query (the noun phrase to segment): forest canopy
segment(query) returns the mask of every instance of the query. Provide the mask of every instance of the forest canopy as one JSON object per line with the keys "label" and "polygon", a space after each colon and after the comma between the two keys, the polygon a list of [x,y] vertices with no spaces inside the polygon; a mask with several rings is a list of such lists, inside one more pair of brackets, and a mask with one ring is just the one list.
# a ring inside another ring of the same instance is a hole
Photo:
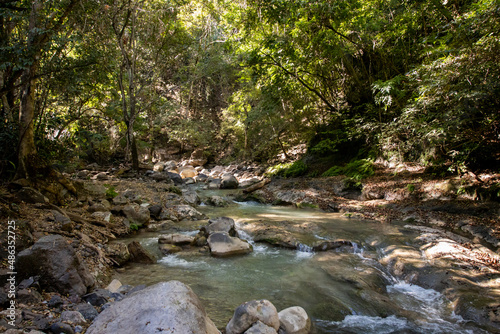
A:
{"label": "forest canopy", "polygon": [[268,161],[278,154],[288,155],[297,145],[306,145],[309,159],[324,162],[328,167],[355,159],[383,159],[443,166],[454,173],[499,168],[500,153],[500,2],[493,0],[442,0],[397,1],[389,0],[314,1],[292,0],[193,0],[103,0],[19,1],[1,0],[0,5],[0,172],[3,178],[33,178],[38,167],[57,163],[69,168],[77,168],[87,163],[111,164],[127,162],[137,169],[142,161],[162,158],[165,152],[184,153],[201,150],[206,157],[215,161]]}

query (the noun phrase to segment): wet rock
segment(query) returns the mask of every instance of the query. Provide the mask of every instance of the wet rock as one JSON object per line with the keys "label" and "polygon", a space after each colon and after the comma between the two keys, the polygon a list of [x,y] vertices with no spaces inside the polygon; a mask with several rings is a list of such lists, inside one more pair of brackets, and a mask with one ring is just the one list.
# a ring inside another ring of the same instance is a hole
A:
{"label": "wet rock", "polygon": [[93,286],[95,282],[84,263],[79,258],[72,247],[68,243],[65,238],[59,235],[50,235],[40,239],[31,247],[19,253],[17,259],[16,267],[21,276],[29,277],[39,275],[40,277],[40,286],[47,291],[56,291],[62,294],[72,294],[83,295],[89,287]]}
{"label": "wet rock", "polygon": [[113,304],[101,313],[87,330],[87,334],[143,333],[173,332],[180,333],[215,334],[220,332],[208,317],[199,299],[187,285],[177,281],[169,281],[156,284],[133,294],[119,302]]}
{"label": "wet rock", "polygon": [[75,325],[79,325],[86,324],[86,321],[84,317],[80,312],[76,311],[70,311],[66,310],[68,311],[63,311],[61,314],[61,321],[70,323]]}
{"label": "wet rock", "polygon": [[297,249],[297,247],[300,243],[292,234],[286,231],[279,229],[281,230],[262,230],[257,232],[254,237],[254,242],[265,242],[270,244],[276,246],[292,249]]}
{"label": "wet rock", "polygon": [[130,259],[132,262],[150,264],[156,263],[156,260],[153,255],[151,255],[148,251],[144,249],[140,243],[136,241],[133,241],[127,246],[131,257]]}
{"label": "wet rock", "polygon": [[238,237],[237,233],[234,220],[228,217],[219,217],[208,220],[208,225],[203,226],[200,230],[206,238],[213,233],[219,232],[223,232],[227,233],[233,237]]}
{"label": "wet rock", "polygon": [[247,188],[251,186],[260,182],[262,181],[259,178],[255,177],[252,178],[240,180],[242,181],[239,183],[239,187],[242,188]]}
{"label": "wet rock", "polygon": [[220,188],[223,189],[237,189],[239,185],[239,183],[235,176],[229,173],[224,173],[221,178],[221,184]]}
{"label": "wet rock", "polygon": [[242,304],[236,309],[232,318],[226,327],[226,334],[239,334],[243,333],[252,327],[256,323],[260,321],[264,325],[273,329],[276,333],[280,326],[280,322],[277,310],[271,302],[267,300],[261,300],[257,301],[252,301]]}
{"label": "wet rock", "polygon": [[208,190],[209,189],[219,189],[221,186],[221,179],[209,177],[206,181]]}
{"label": "wet rock", "polygon": [[22,201],[33,204],[40,203],[49,203],[49,199],[42,194],[38,191],[30,187],[24,187],[17,193],[17,197]]}
{"label": "wet rock", "polygon": [[316,242],[313,246],[313,251],[325,251],[333,249],[337,249],[343,247],[347,247],[351,248],[354,246],[352,242],[351,241],[339,239],[340,240],[328,241],[320,241]]}
{"label": "wet rock", "polygon": [[191,191],[187,190],[189,191],[183,191],[183,197],[189,205],[199,205],[201,202],[201,200],[199,196],[196,192],[197,191]]}
{"label": "wet rock", "polygon": [[130,260],[131,256],[129,251],[127,245],[121,242],[113,242],[115,243],[108,244],[106,247],[106,252],[108,256],[112,259],[120,266],[124,264]]}
{"label": "wet rock", "polygon": [[217,232],[210,235],[207,240],[210,250],[211,254],[214,256],[218,256],[223,257],[230,256],[247,254],[253,251],[252,246],[248,242],[235,237],[231,237],[228,233],[224,232]]}
{"label": "wet rock", "polygon": [[172,207],[173,210],[176,214],[178,219],[181,220],[201,220],[206,218],[206,216],[202,213],[192,207],[188,205],[177,205]]}
{"label": "wet rock", "polygon": [[174,234],[160,235],[158,239],[158,243],[161,244],[186,245],[193,243],[194,237],[177,233]]}
{"label": "wet rock", "polygon": [[182,251],[182,248],[178,246],[171,244],[159,244],[159,249],[163,255],[173,254]]}
{"label": "wet rock", "polygon": [[133,203],[125,206],[122,211],[131,224],[134,224],[140,226],[149,222],[150,218],[150,212],[147,207],[141,206],[137,204]]}
{"label": "wet rock", "polygon": [[222,197],[220,196],[211,196],[206,199],[206,204],[217,207],[224,207],[229,206],[230,203]]}
{"label": "wet rock", "polygon": [[280,328],[287,334],[309,334],[311,331],[311,320],[305,310],[302,307],[297,306],[291,307],[281,311],[278,314],[280,322]]}
{"label": "wet rock", "polygon": [[161,231],[166,229],[174,223],[174,222],[170,220],[166,220],[158,223],[150,224],[146,227],[146,230],[150,232],[156,232]]}

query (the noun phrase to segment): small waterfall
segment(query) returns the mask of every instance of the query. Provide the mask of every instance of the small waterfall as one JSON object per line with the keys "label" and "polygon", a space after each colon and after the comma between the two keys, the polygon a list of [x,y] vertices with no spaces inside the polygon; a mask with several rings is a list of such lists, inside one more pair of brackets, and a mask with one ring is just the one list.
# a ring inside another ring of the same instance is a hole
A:
{"label": "small waterfall", "polygon": [[300,243],[296,247],[299,252],[312,253],[314,253],[313,248],[313,247]]}

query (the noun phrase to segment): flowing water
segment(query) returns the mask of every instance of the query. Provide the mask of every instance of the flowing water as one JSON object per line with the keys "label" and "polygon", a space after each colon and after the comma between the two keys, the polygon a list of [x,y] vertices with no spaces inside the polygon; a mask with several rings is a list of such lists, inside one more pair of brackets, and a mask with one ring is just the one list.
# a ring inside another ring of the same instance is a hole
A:
{"label": "flowing water", "polygon": [[[318,210],[260,205],[256,203],[238,203],[225,209],[200,205],[199,209],[210,217],[227,216],[236,220],[239,236],[253,244],[254,252],[248,255],[229,258],[217,258],[195,251],[164,256],[157,249],[158,235],[162,233],[182,233],[194,235],[205,222],[183,223],[168,231],[153,233],[142,233],[134,238],[156,255],[160,260],[154,265],[131,264],[115,276],[124,284],[138,285],[143,284],[150,285],[161,281],[178,280],[188,284],[201,299],[209,316],[220,329],[224,328],[237,306],[246,301],[264,299],[270,300],[278,310],[293,306],[302,306],[313,320],[316,333],[487,333],[453,314],[450,303],[439,292],[403,282],[394,277],[378,261],[384,254],[384,249],[390,245],[411,246],[416,233],[406,230],[401,226],[345,218],[339,214],[322,212]],[[304,228],[303,244],[297,251],[253,243],[251,236],[251,226],[260,220],[273,221],[289,220],[297,229]],[[315,240],[347,239],[355,243],[355,247],[333,251],[312,253],[310,246]]]}

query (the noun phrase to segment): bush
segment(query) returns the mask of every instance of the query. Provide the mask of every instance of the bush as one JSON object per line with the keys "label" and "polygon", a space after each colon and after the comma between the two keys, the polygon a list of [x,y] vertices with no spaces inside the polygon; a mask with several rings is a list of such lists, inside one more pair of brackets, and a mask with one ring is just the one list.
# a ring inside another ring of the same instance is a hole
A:
{"label": "bush", "polygon": [[373,175],[375,171],[373,162],[369,159],[362,159],[358,160],[353,160],[344,166],[333,166],[321,175],[325,177],[333,176],[344,175],[356,181],[360,181],[365,178]]}

